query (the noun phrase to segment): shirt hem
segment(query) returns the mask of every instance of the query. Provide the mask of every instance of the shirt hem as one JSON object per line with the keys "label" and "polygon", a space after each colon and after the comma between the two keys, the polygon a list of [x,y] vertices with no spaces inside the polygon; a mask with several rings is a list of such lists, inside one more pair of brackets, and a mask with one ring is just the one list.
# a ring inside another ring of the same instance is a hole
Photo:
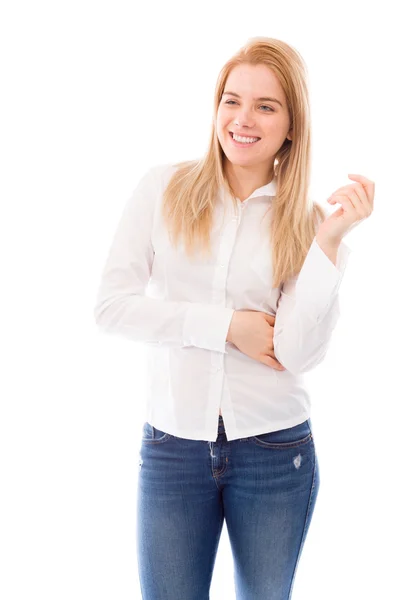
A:
{"label": "shirt hem", "polygon": [[[282,429],[287,429],[302,423],[311,416],[311,410],[306,410],[306,411],[290,419],[275,421],[268,427],[259,428],[253,428],[250,430],[239,433],[235,427],[231,434],[231,437],[228,436],[225,425],[225,432],[227,435],[227,441],[233,441],[246,438],[273,432]],[[157,419],[148,420],[149,424],[172,436],[194,441],[215,442],[219,436],[215,432],[215,428],[213,428],[213,432],[210,432],[203,435],[196,431],[189,430],[179,432],[172,427],[165,428],[158,424]]]}

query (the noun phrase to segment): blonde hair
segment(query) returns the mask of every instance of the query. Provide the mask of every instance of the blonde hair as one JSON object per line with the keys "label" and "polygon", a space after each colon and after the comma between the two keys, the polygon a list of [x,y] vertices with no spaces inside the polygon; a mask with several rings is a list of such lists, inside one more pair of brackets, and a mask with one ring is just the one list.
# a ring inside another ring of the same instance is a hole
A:
{"label": "blonde hair", "polygon": [[210,254],[210,233],[212,226],[213,212],[218,192],[221,186],[229,192],[236,210],[237,206],[234,194],[223,169],[224,153],[217,137],[216,126],[217,112],[229,73],[235,66],[243,64],[257,65],[263,64],[273,71],[280,83],[286,96],[292,132],[292,141],[286,139],[276,155],[274,169],[277,185],[269,231],[272,254],[273,278],[272,287],[279,287],[286,280],[297,275],[302,266],[316,232],[316,225],[327,217],[322,207],[308,199],[311,156],[311,133],[309,99],[307,85],[307,70],[301,55],[292,47],[280,40],[266,37],[252,38],[224,65],[219,74],[215,88],[213,124],[206,154],[200,159],[175,163],[178,170],[174,172],[164,192],[163,201],[163,217],[169,228],[171,243],[176,247],[180,235],[183,235],[186,254],[192,255],[197,244],[203,253]]}

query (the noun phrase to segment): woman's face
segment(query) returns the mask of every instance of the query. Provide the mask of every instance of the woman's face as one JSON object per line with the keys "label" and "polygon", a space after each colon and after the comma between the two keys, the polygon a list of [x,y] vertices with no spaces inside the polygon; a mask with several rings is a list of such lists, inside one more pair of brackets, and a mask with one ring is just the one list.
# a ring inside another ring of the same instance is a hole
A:
{"label": "woman's face", "polygon": [[[243,64],[233,68],[227,79],[217,114],[216,128],[218,139],[227,158],[232,164],[240,166],[261,166],[269,171],[273,166],[275,157],[287,137],[291,140],[291,131],[289,134],[290,120],[283,90],[275,74],[265,65],[255,65]],[[236,144],[232,137],[232,132],[244,135],[251,138],[261,138],[254,143],[246,144]]]}

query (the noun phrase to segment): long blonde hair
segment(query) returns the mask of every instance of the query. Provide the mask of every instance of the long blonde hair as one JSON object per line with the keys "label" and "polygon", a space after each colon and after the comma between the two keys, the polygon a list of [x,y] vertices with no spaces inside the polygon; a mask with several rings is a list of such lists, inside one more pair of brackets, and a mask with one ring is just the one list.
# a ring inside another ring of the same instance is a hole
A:
{"label": "long blonde hair", "polygon": [[181,162],[174,164],[178,169],[173,174],[164,192],[163,201],[163,217],[168,226],[171,243],[176,246],[182,234],[186,253],[191,256],[198,244],[203,253],[210,254],[210,236],[217,193],[221,186],[229,192],[236,211],[237,205],[233,191],[223,170],[224,154],[218,139],[216,129],[217,112],[229,73],[236,65],[247,64],[254,65],[263,64],[272,70],[280,82],[286,96],[292,131],[292,141],[286,139],[276,155],[274,168],[277,185],[276,195],[273,201],[273,216],[270,221],[269,231],[272,254],[273,276],[272,287],[279,287],[286,280],[297,275],[302,266],[316,232],[316,226],[326,218],[323,208],[308,198],[311,156],[311,128],[306,66],[300,54],[292,47],[280,40],[266,37],[252,38],[224,65],[219,74],[215,88],[213,124],[206,154],[202,159]]}

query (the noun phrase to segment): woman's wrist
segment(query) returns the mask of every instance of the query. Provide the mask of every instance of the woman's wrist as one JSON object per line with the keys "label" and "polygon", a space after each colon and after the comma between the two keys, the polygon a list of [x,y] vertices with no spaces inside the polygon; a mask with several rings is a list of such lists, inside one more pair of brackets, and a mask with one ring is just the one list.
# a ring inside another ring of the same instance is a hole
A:
{"label": "woman's wrist", "polygon": [[329,240],[317,234],[316,239],[317,243],[322,250],[335,266],[337,261],[337,255],[341,240]]}

